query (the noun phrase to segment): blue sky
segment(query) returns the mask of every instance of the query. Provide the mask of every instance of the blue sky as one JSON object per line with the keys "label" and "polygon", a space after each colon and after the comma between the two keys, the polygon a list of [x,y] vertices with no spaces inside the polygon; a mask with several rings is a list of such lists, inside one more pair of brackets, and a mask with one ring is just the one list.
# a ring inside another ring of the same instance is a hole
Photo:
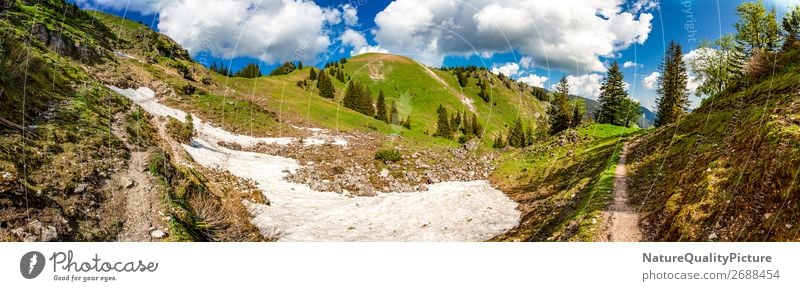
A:
{"label": "blue sky", "polygon": [[[101,10],[144,23],[178,41],[201,63],[221,62],[230,64],[235,71],[250,62],[260,63],[265,73],[286,60],[303,60],[305,64],[321,66],[324,62],[368,51],[378,51],[406,55],[431,66],[475,65],[488,67],[523,81],[550,89],[562,76],[568,76],[574,93],[590,98],[597,94],[604,69],[614,60],[622,64],[631,95],[650,108],[655,107],[655,91],[652,83],[667,44],[673,40],[683,45],[685,53],[689,53],[704,39],[715,39],[724,34],[733,33],[733,24],[736,20],[735,7],[744,1],[714,0],[495,0],[458,1],[454,0],[356,0],[342,1],[326,0],[308,1],[294,0],[139,0],[75,0],[81,7]],[[766,0],[767,5],[779,6],[779,14],[800,0]]]}

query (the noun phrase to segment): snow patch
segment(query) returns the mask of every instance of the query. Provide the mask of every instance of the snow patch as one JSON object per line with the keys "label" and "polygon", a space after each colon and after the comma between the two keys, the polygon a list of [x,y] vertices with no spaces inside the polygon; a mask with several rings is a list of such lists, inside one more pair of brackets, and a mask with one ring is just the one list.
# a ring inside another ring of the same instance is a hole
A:
{"label": "snow patch", "polygon": [[[260,138],[232,133],[220,128],[207,123],[195,115],[193,115],[193,125],[197,132],[199,137],[209,141],[231,143],[239,144],[243,147],[252,147],[259,144],[282,145],[289,145],[299,139],[285,137],[279,138]],[[106,86],[110,89],[130,99],[143,108],[152,115],[157,116],[171,117],[179,120],[184,121],[186,117],[186,113],[180,110],[171,108],[159,103],[155,96],[155,92],[149,88],[145,87],[141,87],[137,89],[123,89],[113,86]],[[330,144],[341,146],[348,146],[347,140],[342,138],[333,138],[325,137],[323,138],[313,137],[302,139],[303,144],[307,146],[312,146]]]}
{"label": "snow patch", "polygon": [[[379,193],[373,197],[352,197],[332,192],[317,192],[305,185],[292,183],[284,179],[289,173],[295,172],[302,167],[295,159],[257,153],[233,150],[217,146],[215,141],[235,142],[244,145],[253,145],[259,142],[274,144],[287,144],[291,139],[258,138],[233,134],[204,123],[198,118],[194,118],[195,126],[200,134],[193,140],[192,145],[184,145],[184,149],[199,164],[205,167],[226,170],[239,177],[252,180],[270,201],[270,205],[266,205],[244,202],[253,216],[252,223],[264,233],[277,234],[280,241],[484,241],[508,231],[519,223],[520,215],[517,204],[500,191],[492,187],[488,181],[456,182],[447,182],[430,185],[428,191],[408,193]],[[124,89],[108,86],[113,90],[128,97],[154,116],[169,116],[181,120],[185,120],[185,113],[158,103],[154,98],[155,94],[150,88]]]}
{"label": "snow patch", "polygon": [[297,171],[301,167],[296,160],[263,154],[237,151],[215,146],[200,139],[195,139],[193,145],[183,146],[196,162],[206,167],[228,170],[234,175],[255,181],[257,186],[270,201],[270,205],[246,203],[250,212],[254,215],[253,224],[265,233],[280,233],[279,241],[483,241],[506,232],[518,224],[520,213],[517,209],[517,204],[500,191],[492,187],[488,181],[448,182],[430,185],[428,191],[408,193],[380,193],[373,197],[351,197],[333,192],[317,192],[305,185],[288,182],[283,178],[289,173]]}

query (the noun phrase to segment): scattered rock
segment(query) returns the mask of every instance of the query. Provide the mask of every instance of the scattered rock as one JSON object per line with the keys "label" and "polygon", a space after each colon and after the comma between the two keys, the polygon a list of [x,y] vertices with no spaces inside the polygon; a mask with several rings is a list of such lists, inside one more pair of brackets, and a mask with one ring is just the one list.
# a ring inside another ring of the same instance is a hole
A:
{"label": "scattered rock", "polygon": [[165,238],[167,234],[164,231],[157,229],[150,231],[150,236],[155,239],[160,239]]}
{"label": "scattered rock", "polygon": [[718,239],[718,234],[717,236],[716,232],[712,232],[708,237],[709,240],[714,241]]}
{"label": "scattered rock", "polygon": [[125,188],[128,189],[133,188],[138,183],[132,179],[128,179],[128,180],[125,185]]}
{"label": "scattered rock", "polygon": [[389,176],[389,172],[390,173],[388,169],[385,169],[381,170],[381,171],[379,175],[381,178],[385,178]]}
{"label": "scattered rock", "polygon": [[76,194],[80,194],[86,191],[86,190],[88,186],[86,183],[79,183],[74,189],[74,193]]}

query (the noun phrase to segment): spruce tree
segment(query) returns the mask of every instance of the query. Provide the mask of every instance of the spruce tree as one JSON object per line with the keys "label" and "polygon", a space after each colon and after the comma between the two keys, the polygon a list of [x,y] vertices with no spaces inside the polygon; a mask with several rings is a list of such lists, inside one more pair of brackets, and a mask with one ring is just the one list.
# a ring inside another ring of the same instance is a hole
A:
{"label": "spruce tree", "polygon": [[657,92],[657,113],[655,122],[655,126],[659,127],[673,123],[679,120],[685,113],[689,105],[689,93],[687,88],[688,80],[688,75],[686,66],[683,60],[683,55],[681,45],[673,41],[669,46],[661,66],[662,71]]}
{"label": "spruce tree", "polygon": [[483,133],[483,128],[481,124],[479,122],[476,114],[474,113],[473,112],[473,116],[471,119],[472,123],[471,127],[474,135],[478,137],[481,137]]}
{"label": "spruce tree", "polygon": [[583,122],[587,111],[586,112],[586,107],[585,102],[581,99],[579,98],[574,101],[572,105],[573,110],[571,119],[572,123],[571,125],[572,127],[576,127],[580,126]]}
{"label": "spruce tree", "polygon": [[372,97],[371,92],[367,86],[361,86],[362,93],[361,91],[359,102],[358,100],[359,107],[358,111],[365,115],[370,116],[375,116],[376,112]]}
{"label": "spruce tree", "polygon": [[525,135],[526,135],[525,129],[520,118],[517,118],[509,132],[507,145],[512,147],[521,148],[525,147],[526,143],[526,139]]}
{"label": "spruce tree", "polygon": [[624,118],[623,101],[628,95],[624,88],[624,76],[620,69],[617,61],[614,61],[602,83],[601,90],[598,100],[601,104],[600,110],[596,112],[596,119],[598,123],[612,124],[613,125],[622,126],[624,122]]}
{"label": "spruce tree", "polygon": [[782,28],[784,33],[785,41],[784,46],[784,50],[785,50],[795,45],[796,42],[800,40],[800,6],[794,6],[790,12],[786,13],[782,21]]}
{"label": "spruce tree", "polygon": [[438,113],[437,130],[434,136],[443,137],[448,139],[452,139],[452,133],[450,125],[450,119],[447,112],[447,109],[440,104],[436,112]]}
{"label": "spruce tree", "polygon": [[385,101],[385,96],[383,91],[381,90],[378,97],[377,104],[377,108],[376,119],[383,121],[386,123],[389,123]]}
{"label": "spruce tree", "polygon": [[451,131],[454,131],[452,132],[458,131],[461,126],[461,123],[462,119],[461,112],[455,112],[457,113],[453,115],[451,123],[450,122],[451,127]]}
{"label": "spruce tree", "polygon": [[310,69],[309,78],[310,80],[315,81],[317,78],[317,74],[314,68],[312,68]]}
{"label": "spruce tree", "polygon": [[[572,121],[573,111],[570,105],[568,94],[569,94],[569,84],[565,75],[556,86],[556,89],[554,93],[554,99],[548,110],[548,114],[550,118],[551,128],[551,133],[555,134],[567,129],[572,125]],[[514,145],[510,143],[510,145]]]}
{"label": "spruce tree", "polygon": [[353,81],[347,84],[349,85],[345,88],[345,93],[342,102],[344,107],[352,109],[358,111],[359,105],[358,103],[360,98],[361,90],[360,85],[357,81]]}
{"label": "spruce tree", "polygon": [[474,135],[473,129],[472,126],[473,125],[470,116],[465,113],[463,116],[463,122],[462,120],[463,125],[461,129],[462,132],[467,139],[471,139]]}
{"label": "spruce tree", "polygon": [[321,70],[318,76],[317,87],[319,91],[319,95],[325,98],[333,99],[335,96],[335,90],[331,81],[325,71]]}

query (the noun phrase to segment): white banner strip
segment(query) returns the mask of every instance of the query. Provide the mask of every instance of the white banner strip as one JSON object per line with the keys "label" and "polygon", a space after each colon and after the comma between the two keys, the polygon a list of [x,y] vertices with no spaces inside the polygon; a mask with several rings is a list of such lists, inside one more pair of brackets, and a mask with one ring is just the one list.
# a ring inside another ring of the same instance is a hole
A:
{"label": "white banner strip", "polygon": [[0,247],[0,281],[4,290],[233,290],[248,288],[256,290],[538,290],[544,287],[565,290],[671,290],[682,287],[686,290],[721,290],[752,290],[756,288],[778,288],[784,290],[800,286],[800,244],[784,243],[616,243],[370,243],[69,243],[4,243]]}

